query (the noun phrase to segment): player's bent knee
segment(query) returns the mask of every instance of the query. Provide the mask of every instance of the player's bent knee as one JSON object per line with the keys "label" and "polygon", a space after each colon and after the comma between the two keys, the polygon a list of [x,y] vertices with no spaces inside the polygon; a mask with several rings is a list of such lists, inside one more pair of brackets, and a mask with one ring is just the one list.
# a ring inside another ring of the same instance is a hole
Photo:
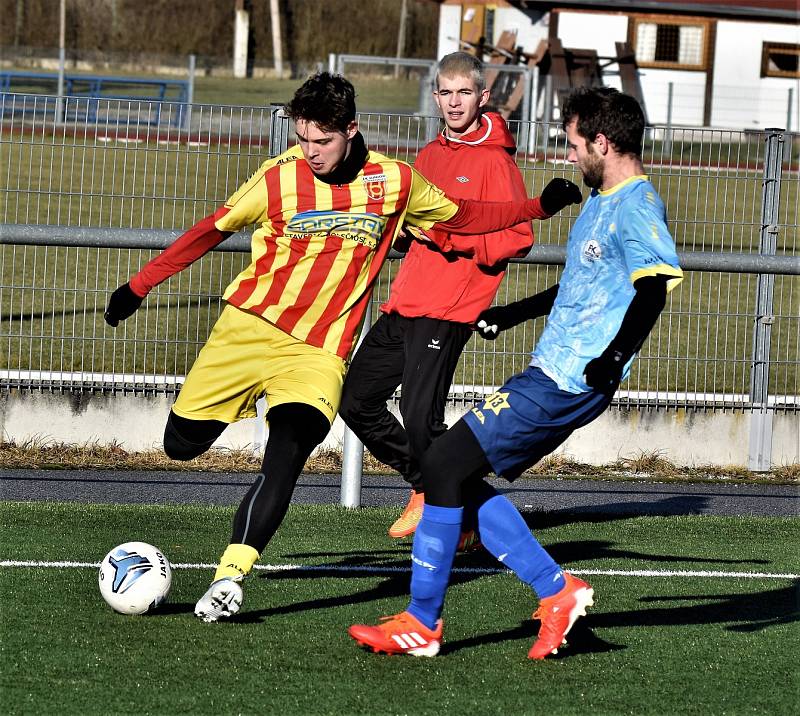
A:
{"label": "player's bent knee", "polygon": [[420,464],[426,500],[436,505],[448,507],[456,507],[463,505],[462,486],[464,481],[488,475],[489,466],[481,447],[464,421],[460,420],[448,431],[433,441],[420,460]]}
{"label": "player's bent knee", "polygon": [[202,420],[196,421],[187,419],[170,412],[164,435],[164,452],[171,459],[183,461],[191,460],[207,451],[227,425],[223,422],[214,420]]}
{"label": "player's bent knee", "polygon": [[322,443],[330,430],[331,425],[326,415],[316,408],[304,403],[286,403],[274,407],[269,410],[267,416],[271,431],[282,434],[286,431],[298,437],[301,443],[308,449],[312,449]]}
{"label": "player's bent knee", "polygon": [[351,422],[356,422],[359,416],[360,401],[353,397],[350,392],[343,392],[340,402],[338,412],[343,421],[350,427]]}
{"label": "player's bent knee", "polygon": [[388,412],[385,401],[375,401],[352,395],[352,393],[343,393],[338,411],[339,415],[348,427],[357,432],[374,424],[381,419],[382,415]]}
{"label": "player's bent knee", "polygon": [[164,452],[170,459],[182,461],[187,461],[195,458],[204,453],[211,445],[202,445],[188,444],[177,435],[165,433],[164,440]]}
{"label": "player's bent knee", "polygon": [[168,427],[164,435],[164,452],[170,459],[184,461],[193,459],[204,453],[214,442],[200,444],[190,443]]}

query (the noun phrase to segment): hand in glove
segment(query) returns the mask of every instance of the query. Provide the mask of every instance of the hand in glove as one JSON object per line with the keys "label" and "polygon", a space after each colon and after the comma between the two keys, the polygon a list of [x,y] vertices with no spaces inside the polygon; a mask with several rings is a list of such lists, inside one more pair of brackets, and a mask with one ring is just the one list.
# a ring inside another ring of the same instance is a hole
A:
{"label": "hand in glove", "polygon": [[108,325],[115,327],[122,321],[131,316],[142,304],[143,298],[136,295],[130,287],[129,283],[125,283],[116,289],[111,296],[108,305],[104,314],[104,319]]}
{"label": "hand in glove", "polygon": [[614,392],[621,379],[626,361],[621,351],[608,348],[598,357],[588,362],[584,370],[584,379],[587,385],[601,392]]}
{"label": "hand in glove", "polygon": [[544,291],[518,301],[502,306],[495,306],[485,310],[479,315],[475,325],[476,331],[484,338],[488,340],[495,340],[501,331],[506,330],[526,321],[549,313],[557,296],[559,285],[555,284]]}
{"label": "hand in glove", "polygon": [[562,178],[555,178],[548,183],[540,194],[540,204],[543,211],[552,216],[560,211],[565,207],[572,204],[578,204],[582,202],[582,196],[580,188],[574,183],[569,180]]}
{"label": "hand in glove", "polygon": [[476,323],[476,330],[484,339],[491,340],[495,340],[498,336],[500,331],[504,330],[509,327],[506,323],[507,306],[495,306],[484,311],[480,314]]}

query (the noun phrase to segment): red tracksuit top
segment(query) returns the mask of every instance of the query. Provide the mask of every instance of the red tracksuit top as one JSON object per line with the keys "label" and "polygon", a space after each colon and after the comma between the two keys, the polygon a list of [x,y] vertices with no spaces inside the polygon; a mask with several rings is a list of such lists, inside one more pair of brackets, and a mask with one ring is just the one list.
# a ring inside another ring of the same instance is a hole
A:
{"label": "red tracksuit top", "polygon": [[[535,240],[530,223],[526,222],[502,231],[470,236],[450,234],[444,240],[437,236],[436,243],[413,241],[392,284],[389,299],[380,307],[385,313],[395,312],[405,317],[427,317],[472,324],[481,312],[490,306],[505,272],[508,258],[525,256]],[[503,118],[494,112],[482,115],[480,128],[455,140],[447,138],[443,133],[421,150],[413,166],[451,198],[491,201],[525,200],[527,193],[521,174],[511,156],[516,149],[514,141]],[[444,253],[436,244],[448,246]],[[433,229],[426,232],[429,236],[438,230]]]}

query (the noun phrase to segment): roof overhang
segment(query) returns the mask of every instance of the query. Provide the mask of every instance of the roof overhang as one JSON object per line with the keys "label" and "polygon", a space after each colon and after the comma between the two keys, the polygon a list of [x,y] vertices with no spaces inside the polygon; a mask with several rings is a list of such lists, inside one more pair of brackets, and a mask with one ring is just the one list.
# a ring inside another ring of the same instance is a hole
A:
{"label": "roof overhang", "polygon": [[797,0],[732,0],[709,2],[698,0],[513,0],[507,0],[510,4],[522,10],[543,11],[577,9],[623,12],[641,12],[657,14],[686,14],[738,19],[749,19],[765,21],[796,22],[800,21]]}

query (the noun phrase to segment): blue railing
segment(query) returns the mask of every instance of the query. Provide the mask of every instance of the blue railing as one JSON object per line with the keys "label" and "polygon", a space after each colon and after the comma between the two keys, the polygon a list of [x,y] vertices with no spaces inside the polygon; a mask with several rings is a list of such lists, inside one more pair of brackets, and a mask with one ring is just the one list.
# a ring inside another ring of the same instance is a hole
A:
{"label": "blue railing", "polygon": [[[130,114],[125,111],[125,101],[136,102],[136,110],[141,113],[142,102],[153,102],[146,116],[139,118],[142,123],[157,125],[167,123],[173,126],[182,126],[187,115],[186,104],[189,100],[189,82],[185,80],[170,80],[143,78],[65,74],[64,79],[64,100],[59,121],[70,122],[105,123],[131,122]],[[54,73],[44,73],[0,70],[0,93],[3,97],[0,103],[0,115],[19,113],[42,115],[53,114],[58,110],[58,75]],[[5,95],[14,93],[14,102]]]}

